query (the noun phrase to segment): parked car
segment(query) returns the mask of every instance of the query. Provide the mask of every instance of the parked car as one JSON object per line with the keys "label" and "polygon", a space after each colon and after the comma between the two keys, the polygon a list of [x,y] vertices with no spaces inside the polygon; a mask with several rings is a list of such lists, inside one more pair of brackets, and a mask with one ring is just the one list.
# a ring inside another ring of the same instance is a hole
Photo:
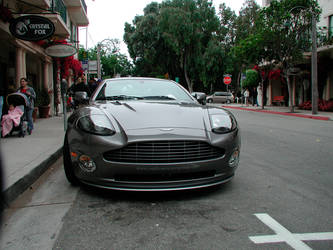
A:
{"label": "parked car", "polygon": [[239,130],[235,117],[228,111],[222,108],[201,105],[180,85],[174,81],[150,78],[136,78],[132,77],[108,79],[101,84],[90,99],[88,105],[75,110],[68,120],[68,127],[65,134],[63,156],[64,169],[68,181],[75,185],[84,183],[92,186],[120,190],[140,190],[151,191],[192,189],[218,185],[231,180],[238,165],[241,144]]}
{"label": "parked car", "polygon": [[232,93],[228,92],[215,92],[211,95],[209,97],[208,95],[206,99],[208,103],[230,103],[234,102],[234,97]]}
{"label": "parked car", "polygon": [[204,105],[206,104],[206,94],[203,92],[192,92],[191,95],[196,99],[197,99],[198,102]]}

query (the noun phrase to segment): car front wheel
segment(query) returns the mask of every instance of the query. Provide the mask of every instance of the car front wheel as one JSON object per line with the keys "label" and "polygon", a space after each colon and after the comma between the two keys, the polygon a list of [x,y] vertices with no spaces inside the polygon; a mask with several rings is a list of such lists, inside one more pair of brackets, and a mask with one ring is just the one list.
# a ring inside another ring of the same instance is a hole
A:
{"label": "car front wheel", "polygon": [[208,99],[207,102],[208,103],[212,103],[213,102],[212,99]]}

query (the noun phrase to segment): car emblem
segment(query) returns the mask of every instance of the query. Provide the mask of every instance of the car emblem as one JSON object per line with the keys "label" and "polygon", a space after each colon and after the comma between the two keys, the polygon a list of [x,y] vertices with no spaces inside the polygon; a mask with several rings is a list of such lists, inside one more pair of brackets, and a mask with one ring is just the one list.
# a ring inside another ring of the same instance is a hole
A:
{"label": "car emblem", "polygon": [[160,131],[167,132],[175,130],[172,128],[161,128]]}

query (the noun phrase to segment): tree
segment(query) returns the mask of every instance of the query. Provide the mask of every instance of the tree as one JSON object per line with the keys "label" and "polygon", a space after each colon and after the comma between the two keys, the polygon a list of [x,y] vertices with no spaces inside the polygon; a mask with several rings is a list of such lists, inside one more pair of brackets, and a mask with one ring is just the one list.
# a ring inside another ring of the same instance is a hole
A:
{"label": "tree", "polygon": [[236,26],[235,39],[236,43],[238,43],[243,40],[247,38],[248,36],[256,34],[258,26],[260,7],[256,2],[255,0],[246,0],[242,7],[236,20]]}
{"label": "tree", "polygon": [[287,0],[281,1],[273,0],[269,7],[263,9],[261,13],[261,20],[263,20],[263,31],[265,35],[266,44],[271,45],[266,47],[267,51],[270,56],[270,61],[275,60],[280,63],[282,68],[284,77],[287,81],[290,104],[290,112],[294,112],[293,97],[292,93],[293,91],[290,79],[292,68],[303,59],[303,54],[310,46],[310,39],[309,30],[311,26],[311,19],[312,13],[318,18],[320,11],[318,4],[316,0]]}
{"label": "tree", "polygon": [[242,82],[242,88],[246,88],[257,87],[259,82],[259,76],[257,71],[256,70],[248,69],[250,70],[246,70],[246,77]]}
{"label": "tree", "polygon": [[[243,5],[237,17],[234,13],[230,13],[230,9],[225,7],[221,9],[222,6],[220,6],[220,13],[224,13],[221,17],[221,21],[228,17],[225,22],[221,22],[222,29],[227,30],[226,37],[230,37],[229,42],[226,46],[231,46],[226,48],[228,58],[227,67],[231,69],[234,73],[236,81],[236,92],[240,84],[242,71],[250,65],[254,65],[258,60],[258,50],[261,48],[259,43],[260,39],[260,36],[257,36],[258,32],[258,23],[260,7],[254,0],[247,0]],[[225,23],[228,23],[224,29]],[[228,22],[226,21],[231,20]]]}
{"label": "tree", "polygon": [[163,75],[168,72],[170,76],[182,76],[186,83],[188,89],[192,92],[195,82],[203,82],[209,79],[202,74],[205,69],[204,58],[207,53],[207,49],[217,48],[211,41],[216,38],[219,27],[219,21],[211,2],[207,0],[168,0],[160,4],[152,3],[144,9],[144,15],[135,17],[132,25],[126,23],[124,39],[127,44],[130,55],[134,62],[136,67],[137,73],[142,73],[149,74],[154,73]]}
{"label": "tree", "polygon": [[166,73],[168,69],[168,62],[169,56],[162,39],[160,30],[158,25],[161,5],[155,2],[153,2],[145,7],[143,16],[136,16],[133,21],[133,24],[125,23],[125,27],[124,40],[127,45],[130,57],[131,57],[135,65],[135,75],[144,76],[151,76],[162,75]]}
{"label": "tree", "polygon": [[179,67],[182,71],[188,87],[189,91],[192,91],[195,82],[200,80],[200,76],[203,68],[203,57],[210,42],[213,38],[215,33],[218,31],[219,21],[215,13],[215,9],[212,5],[211,1],[203,0],[174,0],[163,2],[162,5],[160,19],[160,27],[162,34],[164,40],[171,52],[177,56],[179,60]]}

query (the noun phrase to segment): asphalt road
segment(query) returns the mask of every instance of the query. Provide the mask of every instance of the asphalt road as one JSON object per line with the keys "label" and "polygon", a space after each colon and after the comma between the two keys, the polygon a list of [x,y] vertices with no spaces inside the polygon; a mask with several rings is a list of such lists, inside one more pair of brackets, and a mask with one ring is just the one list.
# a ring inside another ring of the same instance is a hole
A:
{"label": "asphalt road", "polygon": [[[164,249],[333,249],[333,132],[333,122],[290,117],[243,111],[233,111],[241,128],[242,144],[240,165],[232,182],[220,187],[186,192],[140,193],[115,192],[86,188],[73,188],[65,181],[60,161],[30,190],[15,203],[16,209],[10,209],[7,213],[2,238],[1,249]],[[276,243],[255,244],[259,241]]]}

